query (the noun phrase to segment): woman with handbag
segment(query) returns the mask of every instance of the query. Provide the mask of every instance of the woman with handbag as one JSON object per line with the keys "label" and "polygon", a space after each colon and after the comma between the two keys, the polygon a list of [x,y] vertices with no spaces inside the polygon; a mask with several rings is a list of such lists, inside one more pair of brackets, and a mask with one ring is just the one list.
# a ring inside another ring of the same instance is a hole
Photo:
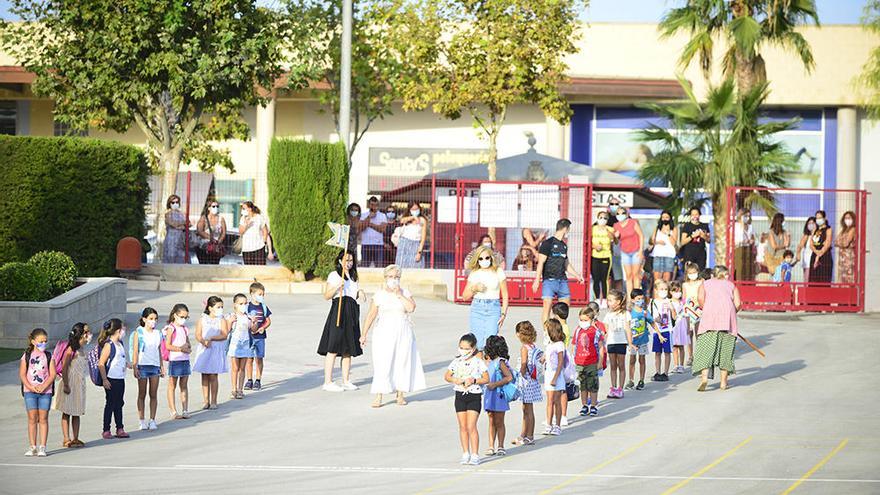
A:
{"label": "woman with handbag", "polygon": [[261,214],[260,209],[250,201],[246,201],[241,204],[241,212],[242,216],[239,226],[240,239],[235,243],[240,244],[241,254],[245,265],[265,265],[267,258],[267,246],[269,242],[269,231],[265,219]]}
{"label": "woman with handbag", "polygon": [[218,264],[226,253],[224,242],[226,237],[226,226],[225,219],[219,215],[219,203],[214,200],[210,200],[207,204],[197,224],[196,233],[198,242],[196,252],[200,264]]}

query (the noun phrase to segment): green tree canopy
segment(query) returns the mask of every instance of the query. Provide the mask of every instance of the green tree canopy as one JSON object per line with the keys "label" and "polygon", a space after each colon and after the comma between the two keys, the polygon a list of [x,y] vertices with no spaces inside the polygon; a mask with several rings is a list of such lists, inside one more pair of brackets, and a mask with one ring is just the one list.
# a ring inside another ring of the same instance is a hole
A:
{"label": "green tree canopy", "polygon": [[[859,81],[864,90],[867,92],[864,103],[870,117],[876,120],[880,119],[880,46],[876,46],[872,50],[864,66]],[[864,11],[863,24],[866,29],[876,34],[880,34],[880,0],[869,0]]]}

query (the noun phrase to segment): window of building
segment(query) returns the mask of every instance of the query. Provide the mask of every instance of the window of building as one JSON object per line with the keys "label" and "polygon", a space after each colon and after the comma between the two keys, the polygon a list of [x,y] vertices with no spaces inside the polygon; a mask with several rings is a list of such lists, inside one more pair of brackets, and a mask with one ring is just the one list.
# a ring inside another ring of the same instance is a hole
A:
{"label": "window of building", "polygon": [[69,136],[88,137],[88,130],[76,130],[72,129],[70,125],[56,120],[54,123],[54,136]]}
{"label": "window of building", "polygon": [[16,135],[17,111],[17,103],[14,101],[0,101],[0,135]]}

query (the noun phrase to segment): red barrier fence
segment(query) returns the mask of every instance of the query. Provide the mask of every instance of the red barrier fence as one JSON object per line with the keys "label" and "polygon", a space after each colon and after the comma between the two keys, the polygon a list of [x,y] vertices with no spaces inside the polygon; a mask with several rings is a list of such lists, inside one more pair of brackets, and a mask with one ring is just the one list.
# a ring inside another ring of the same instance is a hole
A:
{"label": "red barrier fence", "polygon": [[[866,235],[866,190],[810,189],[778,189],[730,187],[727,193],[728,230],[727,234],[728,260],[731,276],[741,295],[744,310],[859,312],[864,310]],[[794,262],[790,268],[785,262],[784,252],[789,250]],[[749,224],[740,220],[747,215],[752,218]],[[826,221],[814,221],[824,213]]]}
{"label": "red barrier fence", "polygon": [[[443,237],[447,240],[454,239],[455,302],[463,302],[462,294],[467,282],[466,258],[478,245],[480,237],[494,230],[494,249],[504,256],[510,305],[541,305],[541,292],[532,292],[532,284],[536,276],[537,253],[534,241],[531,246],[525,238],[542,239],[553,235],[556,222],[561,218],[568,218],[572,223],[567,239],[569,259],[586,281],[583,285],[570,279],[571,303],[581,306],[589,302],[589,270],[591,249],[589,231],[591,220],[592,186],[588,184],[457,181],[454,196],[438,196],[435,219],[438,226],[455,224],[454,236]],[[437,236],[438,245],[442,238]]]}

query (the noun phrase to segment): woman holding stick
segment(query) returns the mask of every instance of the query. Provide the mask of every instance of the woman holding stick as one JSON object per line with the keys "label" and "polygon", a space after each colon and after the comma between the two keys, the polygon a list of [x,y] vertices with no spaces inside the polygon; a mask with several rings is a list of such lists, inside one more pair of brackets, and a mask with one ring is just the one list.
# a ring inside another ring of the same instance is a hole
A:
{"label": "woman holding stick", "polygon": [[[363,291],[359,289],[355,254],[342,250],[337,257],[335,270],[329,274],[324,291],[324,297],[332,302],[317,352],[325,358],[324,380],[323,391],[338,392],[355,389],[359,388],[350,381],[351,358],[359,356],[363,353],[360,343],[359,307],[358,298],[365,298]],[[332,371],[337,354],[342,357],[342,385],[335,384],[332,379]]]}
{"label": "woman holding stick", "polygon": [[702,315],[697,331],[697,339],[692,371],[694,375],[701,374],[701,381],[698,391],[705,391],[708,381],[716,366],[720,368],[720,390],[728,389],[728,374],[735,373],[734,354],[738,332],[737,327],[737,313],[741,306],[740,294],[734,284],[730,282],[728,268],[719,264],[713,270],[713,278],[705,281],[699,288],[698,297],[699,306],[703,308]]}

